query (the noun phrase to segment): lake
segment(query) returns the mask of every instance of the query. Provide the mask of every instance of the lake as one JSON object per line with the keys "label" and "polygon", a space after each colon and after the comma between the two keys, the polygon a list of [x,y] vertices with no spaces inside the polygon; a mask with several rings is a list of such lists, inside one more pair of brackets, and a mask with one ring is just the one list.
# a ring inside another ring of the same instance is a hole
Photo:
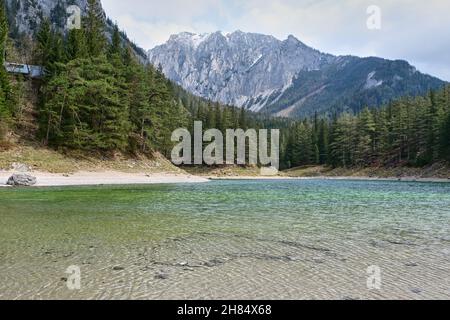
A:
{"label": "lake", "polygon": [[[450,298],[450,183],[430,183],[383,181],[323,180],[273,180],[267,181],[213,181],[209,183],[137,186],[66,187],[18,189],[0,188],[0,299],[446,299]],[[65,271],[73,265],[80,270],[80,290],[69,290],[72,276]]]}

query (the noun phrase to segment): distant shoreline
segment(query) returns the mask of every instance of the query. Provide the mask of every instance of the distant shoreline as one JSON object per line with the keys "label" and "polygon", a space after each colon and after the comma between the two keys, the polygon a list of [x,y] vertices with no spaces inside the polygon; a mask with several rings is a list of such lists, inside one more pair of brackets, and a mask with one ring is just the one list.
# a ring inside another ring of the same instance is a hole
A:
{"label": "distant shoreline", "polygon": [[450,163],[446,162],[437,163],[424,167],[410,167],[406,166],[346,168],[313,165],[294,168],[279,172],[278,176],[262,176],[260,168],[256,166],[188,166],[176,167],[166,158],[157,152],[150,158],[146,156],[137,156],[132,158],[119,154],[110,159],[104,159],[97,156],[90,156],[76,157],[60,153],[54,150],[47,148],[22,145],[17,145],[7,150],[0,152],[0,186],[5,186],[7,180],[15,172],[29,172],[37,178],[37,186],[118,185],[195,183],[202,183],[214,180],[288,180],[296,179],[303,180],[319,179],[328,180],[400,181],[413,182],[450,182]]}
{"label": "distant shoreline", "polygon": [[379,177],[357,176],[326,176],[304,177],[275,176],[271,177],[266,177],[244,176],[216,177],[212,176],[208,178],[211,180],[350,180],[373,181],[383,181],[416,182],[429,182],[446,183],[450,183],[450,179],[438,178],[428,178],[406,177],[399,178],[397,177]]}
{"label": "distant shoreline", "polygon": [[[136,173],[131,173],[116,171],[109,171],[97,172],[81,171],[69,174],[51,173],[37,171],[28,173],[37,178],[37,184],[33,187],[52,187],[75,186],[90,186],[113,185],[141,185],[164,184],[193,183],[205,183],[210,181],[229,180],[252,180],[256,181],[261,180],[347,180],[374,181],[391,181],[414,182],[450,183],[450,179],[439,178],[395,177],[334,176],[299,177],[279,176],[247,176],[243,175],[239,176],[200,176],[182,173],[148,173],[142,172]],[[15,171],[0,171],[0,187],[8,187],[6,183],[8,179]]]}

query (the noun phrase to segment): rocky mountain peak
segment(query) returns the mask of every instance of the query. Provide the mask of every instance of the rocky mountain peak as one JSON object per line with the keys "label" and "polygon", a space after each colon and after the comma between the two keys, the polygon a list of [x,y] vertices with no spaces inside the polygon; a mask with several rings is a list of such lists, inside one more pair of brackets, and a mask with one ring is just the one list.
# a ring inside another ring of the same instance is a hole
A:
{"label": "rocky mountain peak", "polygon": [[264,110],[279,116],[301,116],[338,109],[350,109],[357,110],[366,105],[380,105],[400,96],[423,94],[432,88],[436,88],[445,83],[438,79],[416,72],[411,72],[414,68],[406,61],[393,61],[377,58],[360,58],[353,56],[335,56],[321,52],[306,45],[293,35],[289,35],[286,40],[279,40],[272,36],[254,33],[248,33],[239,30],[226,34],[219,31],[208,34],[181,33],[170,37],[169,41],[149,51],[148,56],[150,63],[161,66],[166,76],[196,95],[226,104],[247,108],[253,111]]}
{"label": "rocky mountain peak", "polygon": [[165,74],[170,78],[195,94],[224,103],[259,110],[264,106],[263,101],[255,102],[255,98],[263,99],[276,92],[290,85],[295,75],[302,70],[318,69],[324,64],[333,60],[333,56],[323,54],[305,45],[293,36],[283,42],[271,36],[253,33],[246,33],[239,30],[225,35],[220,31],[202,35],[184,32],[170,37],[168,42],[149,51],[149,61],[155,65],[161,65]]}

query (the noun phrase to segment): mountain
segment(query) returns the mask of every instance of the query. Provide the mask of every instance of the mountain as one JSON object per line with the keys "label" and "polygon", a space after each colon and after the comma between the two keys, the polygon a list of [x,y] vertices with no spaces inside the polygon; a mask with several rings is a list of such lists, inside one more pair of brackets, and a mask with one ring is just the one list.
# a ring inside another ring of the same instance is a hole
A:
{"label": "mountain", "polygon": [[58,28],[62,28],[66,20],[66,8],[71,5],[75,5],[79,6],[82,12],[86,12],[87,4],[87,0],[37,0],[33,1],[21,0],[6,0],[6,4],[11,32],[17,34],[31,34],[37,31],[39,26],[44,18],[49,18]]}
{"label": "mountain", "polygon": [[362,58],[351,56],[335,56],[318,51],[304,44],[292,35],[283,41],[267,35],[237,31],[229,34],[218,32],[200,35],[186,32],[171,36],[167,42],[150,50],[147,55],[151,64],[161,67],[164,74],[187,90],[199,96],[226,104],[242,107],[254,111],[264,112],[283,117],[309,116],[317,112],[322,114],[349,109],[357,111],[367,105],[379,106],[401,96],[413,96],[425,94],[428,90],[442,87],[445,82],[431,76],[420,73],[406,61],[392,61],[374,57]]}
{"label": "mountain", "polygon": [[[23,36],[29,36],[34,34],[38,31],[43,19],[49,19],[53,26],[60,31],[67,31],[65,27],[67,22],[68,14],[65,9],[72,5],[76,5],[80,8],[82,16],[86,14],[88,5],[88,0],[5,0],[9,23],[10,35],[13,39],[19,39]],[[135,53],[143,62],[147,60],[146,52],[128,39],[125,33],[121,33],[122,40],[132,47]],[[107,27],[107,36],[110,37],[113,29],[113,22],[107,18],[105,12],[102,17],[105,19]],[[97,0],[101,5],[100,0]]]}

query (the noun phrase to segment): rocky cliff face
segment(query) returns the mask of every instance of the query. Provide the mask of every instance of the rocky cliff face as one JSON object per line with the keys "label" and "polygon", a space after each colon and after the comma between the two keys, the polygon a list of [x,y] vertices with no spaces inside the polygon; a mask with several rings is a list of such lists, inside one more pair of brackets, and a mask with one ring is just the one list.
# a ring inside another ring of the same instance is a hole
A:
{"label": "rocky cliff face", "polygon": [[[82,16],[86,14],[88,6],[88,0],[5,0],[10,28],[10,32],[13,38],[17,39],[22,35],[34,35],[39,29],[39,27],[44,18],[48,18],[56,29],[63,32],[67,30],[66,25],[69,15],[66,11],[69,6],[76,5],[80,8]],[[143,62],[147,61],[146,52],[133,43],[123,33],[122,37],[124,42],[130,45],[136,54]],[[111,35],[113,24],[111,20],[107,19],[105,13],[107,28],[106,32],[108,37]]]}
{"label": "rocky cliff face", "polygon": [[[334,61],[335,57],[320,52],[308,47],[292,36],[283,42],[274,37],[237,31],[233,33],[225,35],[219,32],[202,35],[183,33],[172,36],[166,44],[155,48],[149,52],[149,59],[152,64],[161,66],[164,73],[171,79],[182,85],[186,89],[195,94],[214,100],[233,105],[242,106],[258,111],[264,106],[264,99],[276,92],[291,85],[294,77],[301,70],[307,71],[320,69]],[[259,103],[251,102],[258,99]]]}
{"label": "rocky cliff face", "polygon": [[6,4],[11,28],[14,32],[19,33],[31,34],[37,31],[40,24],[45,17],[49,18],[52,23],[59,28],[63,29],[68,16],[65,9],[72,5],[76,5],[80,7],[82,13],[85,13],[87,8],[87,0],[6,0]]}
{"label": "rocky cliff face", "polygon": [[356,110],[365,105],[379,105],[399,96],[406,95],[424,94],[427,90],[444,85],[441,80],[419,73],[405,61],[392,61],[376,58],[338,57],[320,52],[307,46],[293,36],[281,41],[271,36],[241,32],[237,31],[226,35],[219,32],[201,35],[186,33],[171,36],[168,42],[149,51],[148,55],[150,63],[161,67],[166,76],[194,94],[216,101],[249,109],[253,111],[265,111],[284,117],[309,115],[319,111],[323,113],[346,108]]}

